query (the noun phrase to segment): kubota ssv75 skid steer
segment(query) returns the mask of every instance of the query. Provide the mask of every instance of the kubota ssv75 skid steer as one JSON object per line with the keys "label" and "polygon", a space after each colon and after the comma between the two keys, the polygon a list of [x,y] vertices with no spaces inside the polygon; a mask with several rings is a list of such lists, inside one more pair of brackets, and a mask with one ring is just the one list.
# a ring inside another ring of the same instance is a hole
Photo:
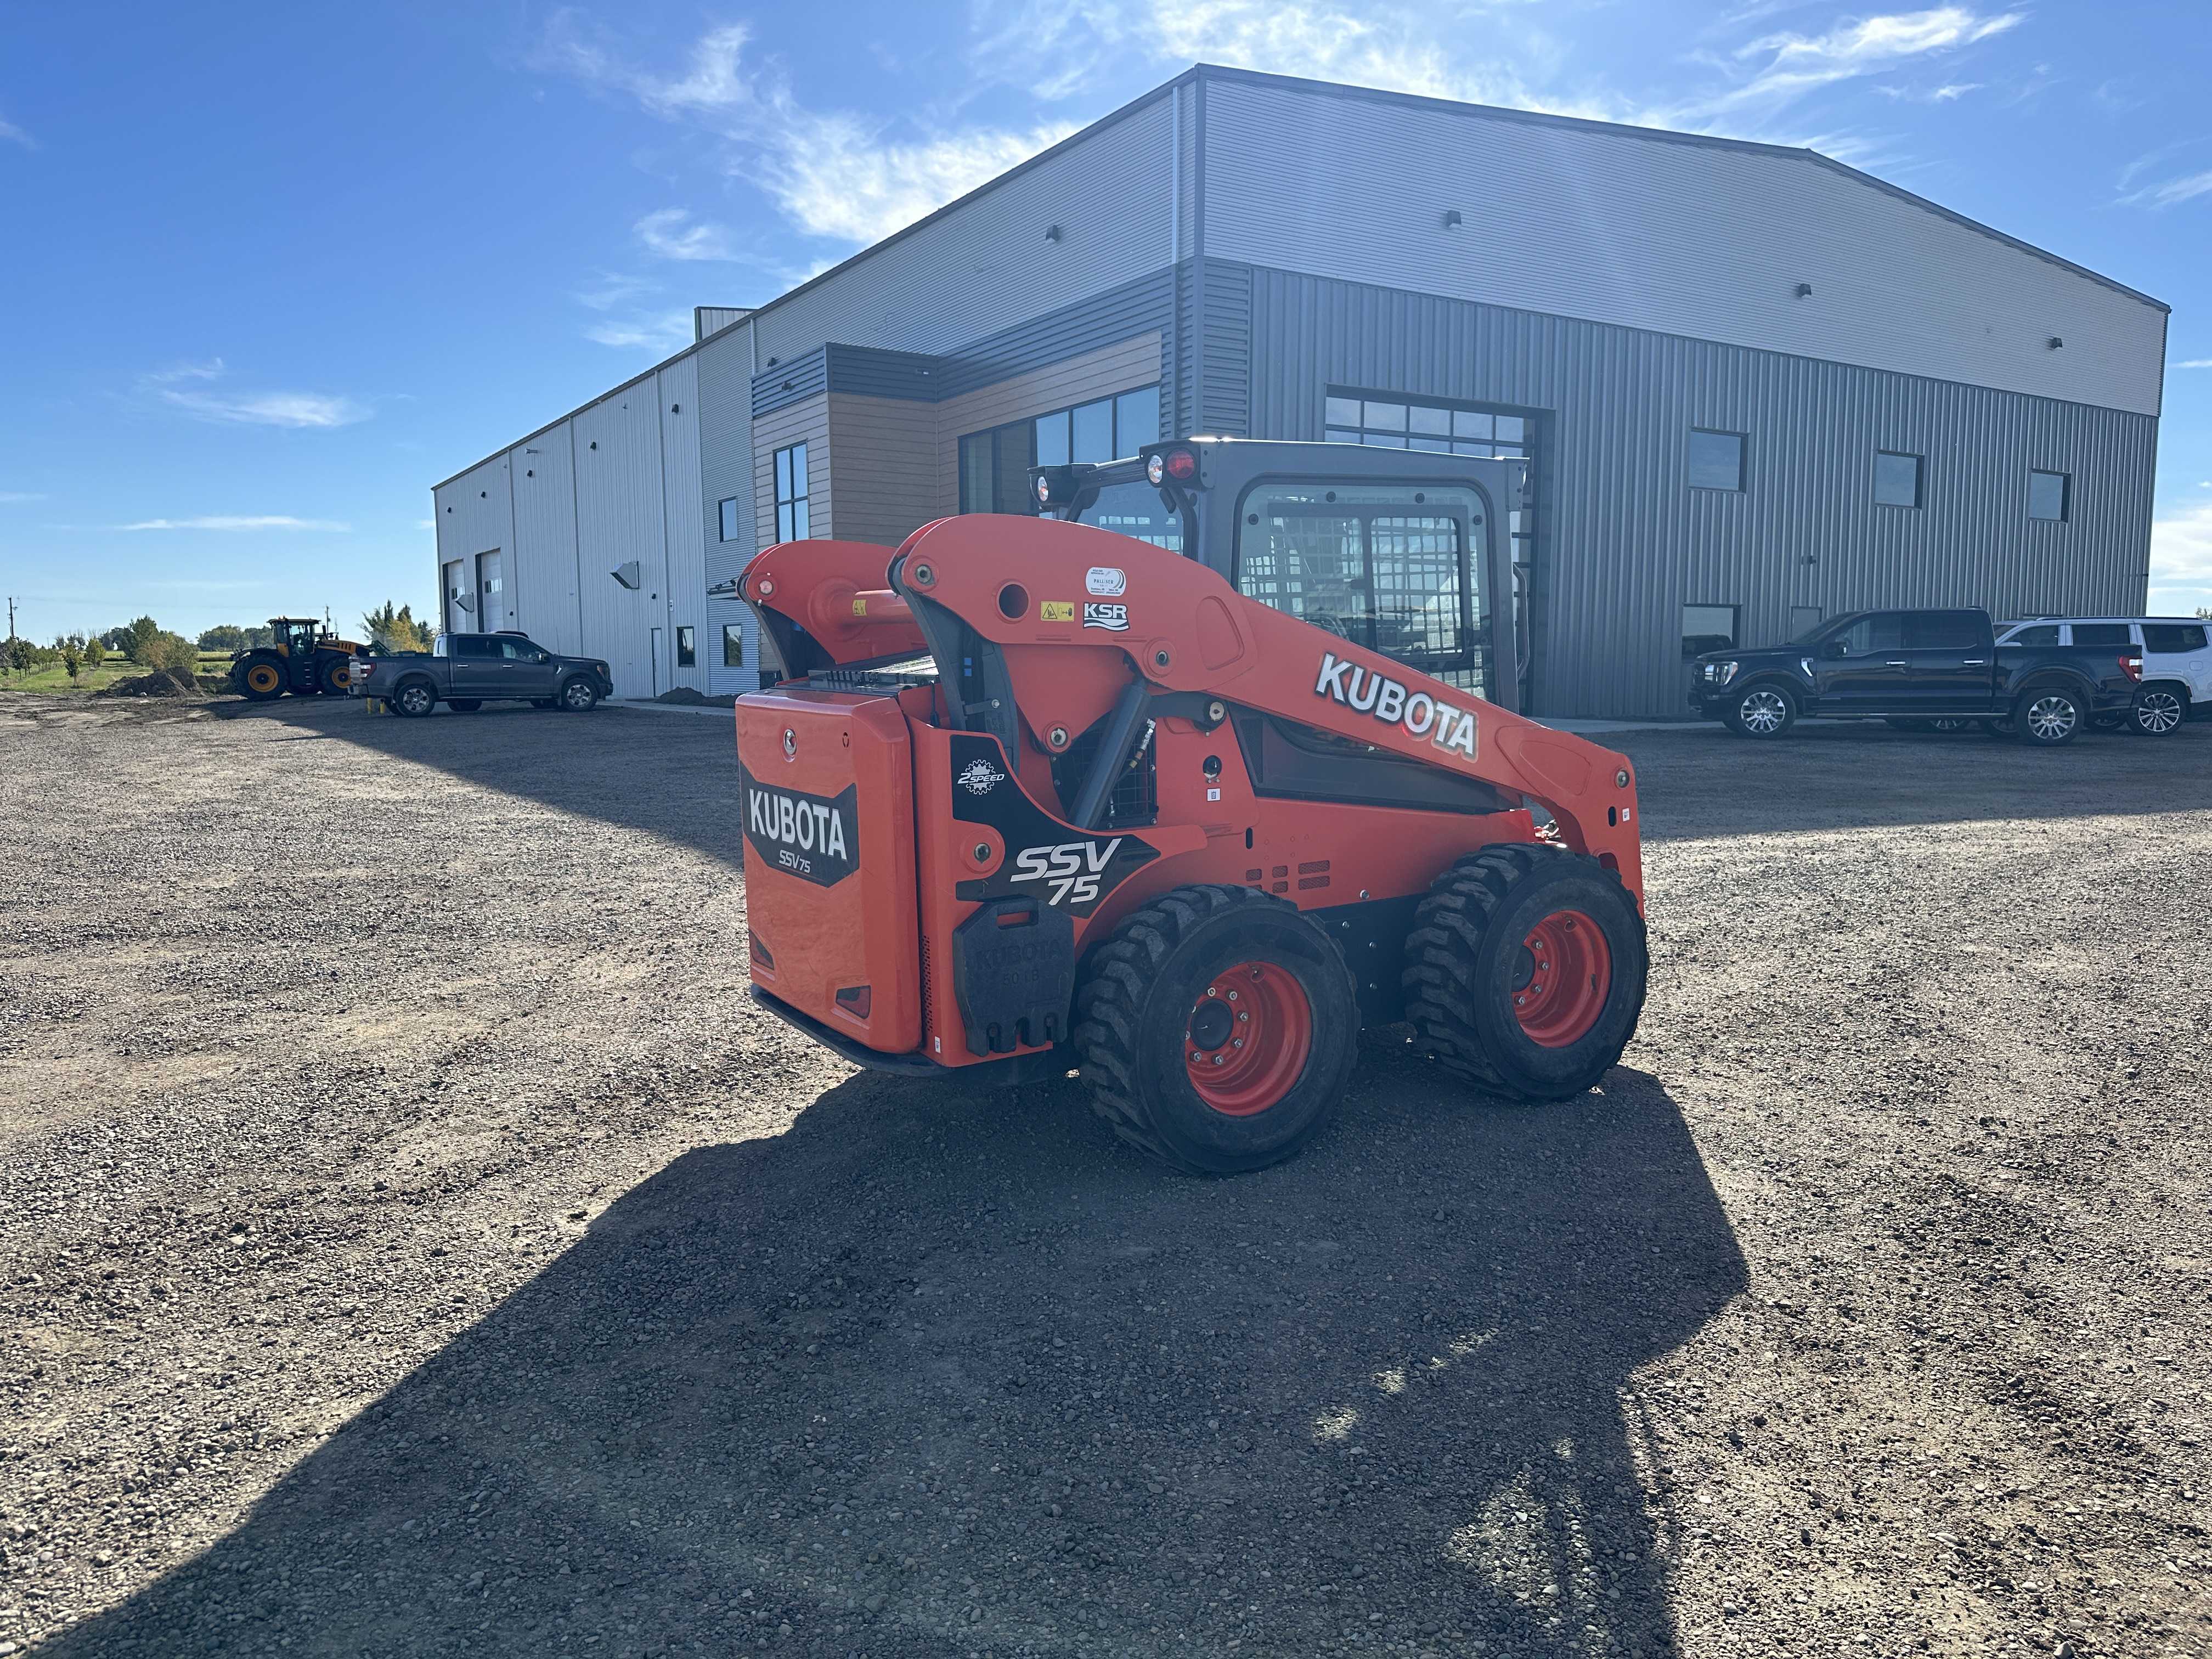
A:
{"label": "kubota ssv75 skid steer", "polygon": [[793,678],[737,703],[753,994],[758,1002],[854,1062],[896,1073],[1012,1081],[1079,1069],[1099,1111],[1125,1139],[1183,1170],[1231,1174],[1288,1157],[1321,1128],[1343,1092],[1362,1024],[1408,1021],[1428,1053],[1478,1091],[1539,1101],[1585,1091],[1618,1060],[1641,1011],[1647,966],[1633,769],[1626,757],[1508,712],[1518,686],[1501,536],[1519,479],[1502,464],[1326,446],[1194,441],[1159,446],[1131,462],[1036,473],[1043,518],[970,514],[926,525],[898,548],[811,539],[765,549],[738,580]]}

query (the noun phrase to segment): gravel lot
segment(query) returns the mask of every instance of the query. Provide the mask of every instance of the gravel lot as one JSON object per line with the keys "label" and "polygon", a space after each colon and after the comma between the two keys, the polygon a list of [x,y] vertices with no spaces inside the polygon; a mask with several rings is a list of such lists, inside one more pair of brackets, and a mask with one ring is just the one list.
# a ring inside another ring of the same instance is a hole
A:
{"label": "gravel lot", "polygon": [[1456,1092],[1390,1030],[1374,1032],[1337,1127],[1293,1165],[1231,1182],[1167,1176],[1118,1145],[1069,1084],[986,1095],[854,1074],[747,1005],[731,738],[724,720],[635,708],[388,721],[348,705],[118,706],[0,695],[0,1641],[57,1655],[1318,1655],[2210,1653],[2206,1127],[2212,723],[2162,742],[2096,735],[2062,752],[1834,726],[1759,748],[1702,729],[1622,737],[1644,781],[1655,970],[1642,1036],[1602,1092],[1551,1109],[1506,1108]]}

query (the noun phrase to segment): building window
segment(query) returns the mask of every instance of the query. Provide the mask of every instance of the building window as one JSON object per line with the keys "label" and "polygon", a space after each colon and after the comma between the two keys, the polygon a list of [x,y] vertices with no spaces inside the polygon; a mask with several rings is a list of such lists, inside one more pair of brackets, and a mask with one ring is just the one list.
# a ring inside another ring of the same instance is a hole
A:
{"label": "building window", "polygon": [[738,496],[722,499],[719,504],[720,539],[726,542],[741,539],[744,532],[739,513],[740,500]]}
{"label": "building window", "polygon": [[1690,488],[1740,493],[1743,488],[1744,434],[1709,429],[1692,429],[1689,438],[1687,481]]}
{"label": "building window", "polygon": [[677,666],[681,667],[695,666],[696,663],[696,628],[691,625],[678,625],[676,629],[676,647]]}
{"label": "building window", "polygon": [[722,629],[722,663],[725,667],[737,668],[744,666],[744,639],[741,623],[732,622],[725,623]]}
{"label": "building window", "polygon": [[1159,387],[1156,384],[964,436],[960,440],[960,511],[1030,514],[1028,471],[1031,466],[1102,462],[1133,456],[1159,440]]}
{"label": "building window", "polygon": [[1820,606],[1792,606],[1790,612],[1790,639],[1792,642],[1805,641],[1820,626],[1825,613]]}
{"label": "building window", "polygon": [[1736,644],[1739,607],[1731,605],[1692,605],[1682,607],[1681,635],[1681,655],[1686,660],[1706,653],[1733,648]]}
{"label": "building window", "polygon": [[2030,470],[2027,513],[2030,519],[2063,522],[2069,517],[2070,475],[2052,471]]}
{"label": "building window", "polygon": [[776,512],[776,540],[780,543],[809,538],[807,446],[803,442],[775,451],[774,462]]}
{"label": "building window", "polygon": [[1915,509],[1922,506],[1922,458],[1911,454],[1891,452],[1878,452],[1875,459],[1875,498],[1877,504]]}
{"label": "building window", "polygon": [[1324,401],[1326,441],[1510,459],[1528,459],[1531,436],[1527,418],[1476,405],[1446,403],[1436,399],[1367,398],[1332,388]]}

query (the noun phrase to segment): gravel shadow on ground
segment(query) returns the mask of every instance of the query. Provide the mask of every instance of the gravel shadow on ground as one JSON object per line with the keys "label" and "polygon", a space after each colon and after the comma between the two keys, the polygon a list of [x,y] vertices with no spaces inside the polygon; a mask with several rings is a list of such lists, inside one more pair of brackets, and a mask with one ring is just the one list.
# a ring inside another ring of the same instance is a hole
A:
{"label": "gravel shadow on ground", "polygon": [[230,1534],[117,1608],[47,1641],[44,1655],[537,1651],[590,1634],[620,1653],[774,1645],[834,1654],[1221,1651],[1313,1652],[1348,1645],[1501,1652],[1671,1653],[1666,1492],[1627,1389],[1632,1369],[1683,1343],[1745,1285],[1746,1267],[1679,1109],[1656,1079],[1624,1070],[1602,1093],[1558,1109],[1468,1108],[1389,1031],[1371,1037],[1354,1098],[1316,1156],[1236,1183],[1175,1180],[1085,1133],[1070,1085],[978,1096],[856,1076],[819,1096],[781,1137],[685,1154],[613,1203],[575,1245],[281,1479]]}

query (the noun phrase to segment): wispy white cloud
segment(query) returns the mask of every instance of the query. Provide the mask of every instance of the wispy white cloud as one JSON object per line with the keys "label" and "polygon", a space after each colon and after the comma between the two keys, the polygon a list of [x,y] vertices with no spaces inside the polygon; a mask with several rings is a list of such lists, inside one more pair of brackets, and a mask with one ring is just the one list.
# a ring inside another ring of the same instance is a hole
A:
{"label": "wispy white cloud", "polygon": [[2191,175],[2168,179],[2121,196],[2118,199],[2121,205],[2147,205],[2154,210],[2167,208],[2209,193],[2212,193],[2212,170]]}
{"label": "wispy white cloud", "polygon": [[2199,359],[2176,362],[2168,366],[2172,368],[2185,369],[2212,368],[2212,359]]}
{"label": "wispy white cloud", "polygon": [[155,519],[118,526],[125,531],[206,530],[231,532],[275,529],[317,532],[349,532],[350,526],[337,521],[302,519],[288,515],[264,514],[261,515],[213,515],[177,520]]}
{"label": "wispy white cloud", "polygon": [[2149,575],[2152,592],[2212,589],[2212,502],[2180,509],[2153,522]]}
{"label": "wispy white cloud", "polygon": [[1881,15],[1843,22],[1823,34],[1809,35],[1787,31],[1765,35],[1736,48],[1726,67],[1735,84],[1685,105],[1685,112],[1707,117],[1771,115],[1825,88],[1932,58],[2002,33],[2023,21],[2024,13],[1984,14],[1961,5],[1947,5],[1917,12]]}
{"label": "wispy white cloud", "polygon": [[184,365],[143,377],[141,391],[157,404],[210,422],[307,428],[336,428],[369,418],[373,410],[346,397],[322,393],[286,391],[236,392],[201,389],[226,378],[229,372],[220,358],[204,364]]}
{"label": "wispy white cloud", "polygon": [[688,309],[665,312],[625,319],[612,319],[585,327],[584,337],[601,344],[626,349],[646,349],[659,356],[673,352],[692,343],[694,329],[692,314]]}
{"label": "wispy white cloud", "polygon": [[48,499],[44,494],[17,492],[0,492],[0,503],[18,503],[36,501]]}
{"label": "wispy white cloud", "polygon": [[0,140],[15,143],[27,149],[37,149],[38,146],[33,139],[20,126],[0,118]]}
{"label": "wispy white cloud", "polygon": [[[714,133],[734,147],[727,171],[762,185],[791,222],[808,234],[860,243],[879,240],[1067,135],[1073,125],[1045,125],[1025,132],[980,129],[924,133],[909,141],[888,138],[890,123],[845,112],[818,112],[803,106],[780,78],[746,64],[747,29],[740,25],[713,29],[696,42],[682,72],[664,77],[636,65],[583,33],[580,17],[565,11],[549,27],[537,60],[604,88],[627,93],[653,115]],[[653,252],[676,258],[728,259],[738,257],[726,240],[708,226],[687,226],[688,212],[665,209],[640,222],[635,232]]]}
{"label": "wispy white cloud", "polygon": [[652,253],[667,259],[729,262],[739,257],[726,228],[710,223],[692,223],[690,210],[672,207],[650,213],[637,222],[632,229],[641,243]]}

